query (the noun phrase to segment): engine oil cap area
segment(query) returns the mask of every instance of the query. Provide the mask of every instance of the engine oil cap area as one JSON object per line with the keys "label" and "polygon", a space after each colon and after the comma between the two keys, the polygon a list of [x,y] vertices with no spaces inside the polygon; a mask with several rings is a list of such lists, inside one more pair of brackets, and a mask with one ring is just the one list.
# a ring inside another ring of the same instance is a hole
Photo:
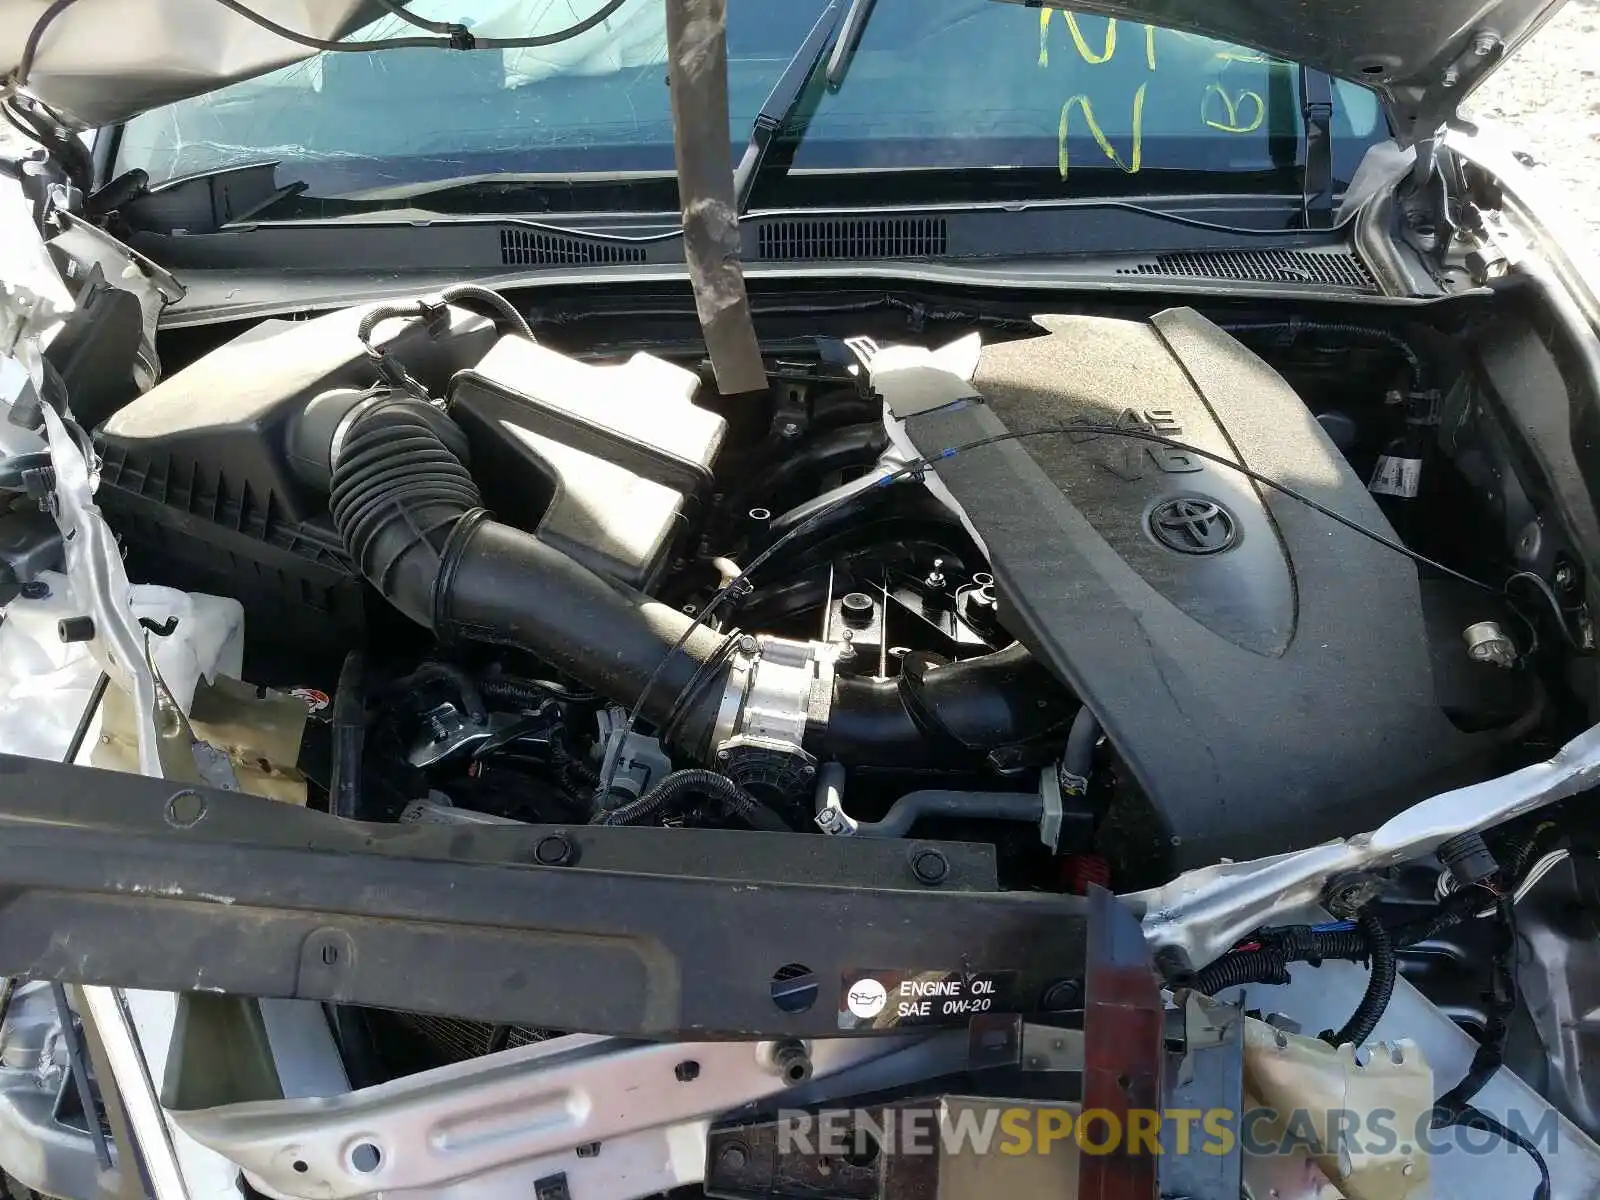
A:
{"label": "engine oil cap area", "polygon": [[868,969],[844,973],[838,1005],[838,1028],[855,1032],[926,1026],[963,1025],[979,1014],[1022,1012],[1017,971],[992,971]]}

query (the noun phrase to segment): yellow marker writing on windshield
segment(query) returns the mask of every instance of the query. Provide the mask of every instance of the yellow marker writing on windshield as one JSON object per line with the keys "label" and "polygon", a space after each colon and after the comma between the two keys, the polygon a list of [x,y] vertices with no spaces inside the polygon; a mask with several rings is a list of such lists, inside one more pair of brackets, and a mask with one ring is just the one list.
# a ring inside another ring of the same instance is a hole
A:
{"label": "yellow marker writing on windshield", "polygon": [[1081,94],[1071,97],[1062,107],[1058,131],[1060,175],[1064,180],[1068,177],[1070,165],[1069,152],[1069,130],[1071,114],[1075,108],[1080,108],[1087,128],[1105,157],[1127,174],[1137,173],[1142,167],[1142,113],[1148,84],[1141,84],[1134,95],[1132,109],[1131,136],[1131,157],[1125,161],[1108,138],[1095,117],[1092,104],[1088,96]]}
{"label": "yellow marker writing on windshield", "polygon": [[[1075,13],[1044,7],[1040,12],[1039,49],[1038,65],[1042,67],[1049,65],[1048,38],[1052,13],[1060,12],[1081,58],[1091,65],[1099,65],[1113,58],[1116,46],[1117,21],[1113,18],[1108,20],[1104,43],[1101,52],[1097,55],[1091,50],[1079,27]],[[1153,29],[1147,28],[1147,60],[1153,69]]]}
{"label": "yellow marker writing on windshield", "polygon": [[1115,18],[1108,19],[1104,43],[1101,54],[1097,57],[1090,49],[1078,26],[1075,13],[1063,12],[1064,17],[1070,34],[1078,52],[1085,62],[1094,65],[1105,63],[1114,57],[1116,45],[1117,22]]}
{"label": "yellow marker writing on windshield", "polygon": [[[1109,61],[1115,54],[1117,19],[1108,20],[1104,45],[1098,57],[1091,51],[1073,13],[1062,11],[1063,18],[1080,56],[1089,64],[1096,65]],[[1040,12],[1039,47],[1038,65],[1043,68],[1049,64],[1048,38],[1052,12],[1059,11],[1045,6]],[[1156,70],[1156,28],[1146,23],[1145,28],[1145,56],[1148,69]]]}
{"label": "yellow marker writing on windshield", "polygon": [[[1265,115],[1265,104],[1260,94],[1245,89],[1231,96],[1220,84],[1212,83],[1207,85],[1201,100],[1201,120],[1208,127],[1222,132],[1244,134],[1254,132],[1262,125]],[[1223,111],[1223,117],[1219,121],[1214,115],[1215,106],[1213,96],[1219,102]],[[1241,108],[1252,118],[1246,123],[1241,123]]]}

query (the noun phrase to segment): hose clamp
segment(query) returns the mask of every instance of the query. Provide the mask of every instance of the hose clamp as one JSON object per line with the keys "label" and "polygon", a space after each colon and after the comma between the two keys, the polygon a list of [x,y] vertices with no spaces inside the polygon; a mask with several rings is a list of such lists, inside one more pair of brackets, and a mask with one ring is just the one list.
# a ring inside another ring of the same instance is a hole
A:
{"label": "hose clamp", "polygon": [[439,555],[440,560],[433,592],[433,630],[443,643],[450,644],[468,640],[456,626],[452,617],[450,600],[453,594],[456,573],[469,541],[481,526],[493,518],[486,508],[479,507],[465,512],[454,524]]}

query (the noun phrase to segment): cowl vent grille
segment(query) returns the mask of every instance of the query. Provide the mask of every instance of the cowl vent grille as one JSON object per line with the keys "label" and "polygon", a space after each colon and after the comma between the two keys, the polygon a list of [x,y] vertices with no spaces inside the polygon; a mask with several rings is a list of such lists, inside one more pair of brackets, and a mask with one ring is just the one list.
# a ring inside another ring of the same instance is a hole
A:
{"label": "cowl vent grille", "polygon": [[1151,261],[1118,268],[1116,273],[1127,275],[1157,275],[1272,283],[1301,283],[1350,288],[1372,293],[1378,290],[1376,281],[1364,263],[1354,254],[1344,250],[1264,249],[1244,251],[1187,252],[1160,255]]}
{"label": "cowl vent grille", "polygon": [[773,221],[758,227],[758,258],[765,260],[824,260],[934,257],[945,254],[948,245],[946,221],[939,218],[822,218]]}
{"label": "cowl vent grille", "polygon": [[594,241],[578,237],[524,229],[505,229],[500,232],[502,262],[509,266],[631,264],[646,262],[646,251],[639,246]]}

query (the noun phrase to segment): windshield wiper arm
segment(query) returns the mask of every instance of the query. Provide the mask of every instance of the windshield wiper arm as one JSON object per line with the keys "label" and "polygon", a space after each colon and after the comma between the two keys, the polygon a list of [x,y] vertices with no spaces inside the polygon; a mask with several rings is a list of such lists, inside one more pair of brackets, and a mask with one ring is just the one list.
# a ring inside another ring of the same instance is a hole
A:
{"label": "windshield wiper arm", "polygon": [[800,45],[762,105],[754,121],[747,145],[734,174],[735,211],[742,216],[747,211],[754,188],[765,168],[769,152],[782,131],[793,124],[800,136],[811,118],[806,106],[813,108],[820,97],[813,84],[831,42],[826,75],[827,86],[834,91],[842,85],[855,50],[865,30],[876,0],[837,0],[832,0]]}

